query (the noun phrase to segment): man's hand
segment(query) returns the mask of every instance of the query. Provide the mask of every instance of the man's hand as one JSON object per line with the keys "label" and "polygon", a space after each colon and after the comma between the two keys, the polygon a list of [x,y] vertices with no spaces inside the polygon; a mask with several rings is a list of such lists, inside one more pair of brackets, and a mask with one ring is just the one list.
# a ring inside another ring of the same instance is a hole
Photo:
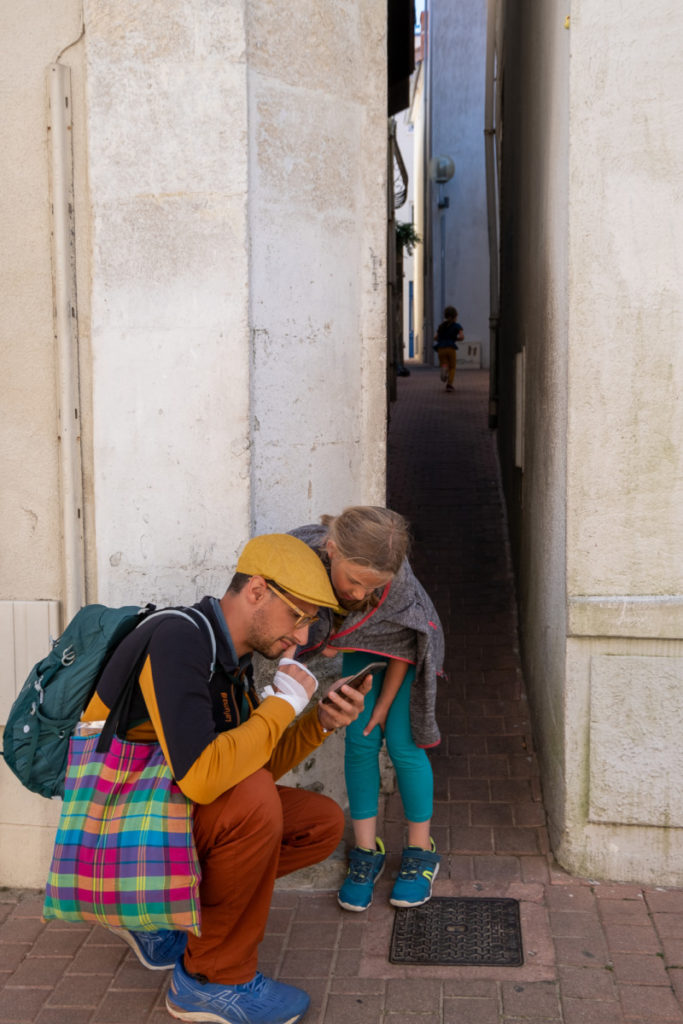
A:
{"label": "man's hand", "polygon": [[348,725],[358,717],[364,706],[364,696],[370,690],[372,683],[372,676],[369,672],[359,689],[354,689],[343,685],[341,689],[328,692],[327,697],[331,703],[318,703],[318,715],[321,726],[328,732]]}
{"label": "man's hand", "polygon": [[[281,672],[292,677],[293,680],[301,685],[305,690],[309,700],[317,688],[317,681],[314,675],[307,670],[299,663],[291,664],[283,664],[280,662],[277,673]],[[296,647],[292,646],[284,651],[282,657],[286,659],[294,659]],[[274,681],[273,687],[276,692],[278,691],[277,681]]]}

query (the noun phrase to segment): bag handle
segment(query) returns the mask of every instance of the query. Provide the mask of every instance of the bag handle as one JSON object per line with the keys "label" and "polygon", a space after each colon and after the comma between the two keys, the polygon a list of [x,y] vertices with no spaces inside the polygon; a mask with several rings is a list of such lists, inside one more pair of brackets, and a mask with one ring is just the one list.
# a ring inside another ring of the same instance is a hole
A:
{"label": "bag handle", "polygon": [[[145,661],[151,636],[144,634],[144,644],[141,650],[136,649],[133,664],[127,675],[126,680],[118,694],[109,712],[97,744],[97,753],[103,754],[109,751],[115,734],[119,733],[120,727],[128,720],[139,676]],[[177,615],[189,621],[198,629],[202,629],[194,616],[198,615],[205,625],[210,637],[212,654],[209,677],[209,682],[214,675],[217,651],[215,635],[209,620],[199,609],[193,608],[184,610],[171,608],[152,612],[134,629],[138,630],[152,620],[164,615]],[[156,621],[155,626],[161,624]]]}

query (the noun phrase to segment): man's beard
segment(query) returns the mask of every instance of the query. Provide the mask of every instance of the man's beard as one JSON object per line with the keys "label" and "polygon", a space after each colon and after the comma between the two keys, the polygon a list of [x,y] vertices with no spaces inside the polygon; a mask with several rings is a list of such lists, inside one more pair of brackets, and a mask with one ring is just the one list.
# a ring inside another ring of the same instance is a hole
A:
{"label": "man's beard", "polygon": [[287,647],[296,642],[285,635],[273,636],[271,630],[263,623],[267,617],[262,610],[257,610],[254,615],[247,641],[250,648],[269,660],[275,660],[281,657],[284,649],[282,642],[287,640]]}

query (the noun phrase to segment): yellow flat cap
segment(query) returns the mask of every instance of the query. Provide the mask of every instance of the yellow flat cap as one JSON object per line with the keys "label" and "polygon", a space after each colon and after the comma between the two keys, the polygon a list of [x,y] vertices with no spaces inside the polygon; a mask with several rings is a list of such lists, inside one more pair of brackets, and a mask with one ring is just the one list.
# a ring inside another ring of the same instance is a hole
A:
{"label": "yellow flat cap", "polygon": [[326,570],[321,560],[305,542],[288,534],[268,534],[255,537],[246,544],[239,558],[236,571],[251,576],[258,575],[273,581],[281,588],[293,596],[317,606],[336,608],[338,603]]}

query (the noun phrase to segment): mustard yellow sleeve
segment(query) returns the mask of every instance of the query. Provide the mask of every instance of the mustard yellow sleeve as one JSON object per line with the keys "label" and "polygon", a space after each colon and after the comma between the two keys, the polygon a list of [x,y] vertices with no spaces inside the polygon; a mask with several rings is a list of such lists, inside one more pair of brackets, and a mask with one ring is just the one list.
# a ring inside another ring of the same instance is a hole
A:
{"label": "mustard yellow sleeve", "polygon": [[297,765],[322,744],[326,736],[320,724],[316,706],[315,705],[290,724],[285,731],[273,752],[267,766],[276,780]]}
{"label": "mustard yellow sleeve", "polygon": [[[252,712],[248,720],[233,729],[219,734],[208,744],[183,777],[176,779],[181,790],[191,801],[202,804],[209,804],[224,792],[267,764],[272,753],[293,717],[294,711],[288,703],[275,697],[268,698]],[[172,769],[172,762],[164,734],[154,689],[150,660],[148,657],[140,675],[140,685],[156,736]]]}

